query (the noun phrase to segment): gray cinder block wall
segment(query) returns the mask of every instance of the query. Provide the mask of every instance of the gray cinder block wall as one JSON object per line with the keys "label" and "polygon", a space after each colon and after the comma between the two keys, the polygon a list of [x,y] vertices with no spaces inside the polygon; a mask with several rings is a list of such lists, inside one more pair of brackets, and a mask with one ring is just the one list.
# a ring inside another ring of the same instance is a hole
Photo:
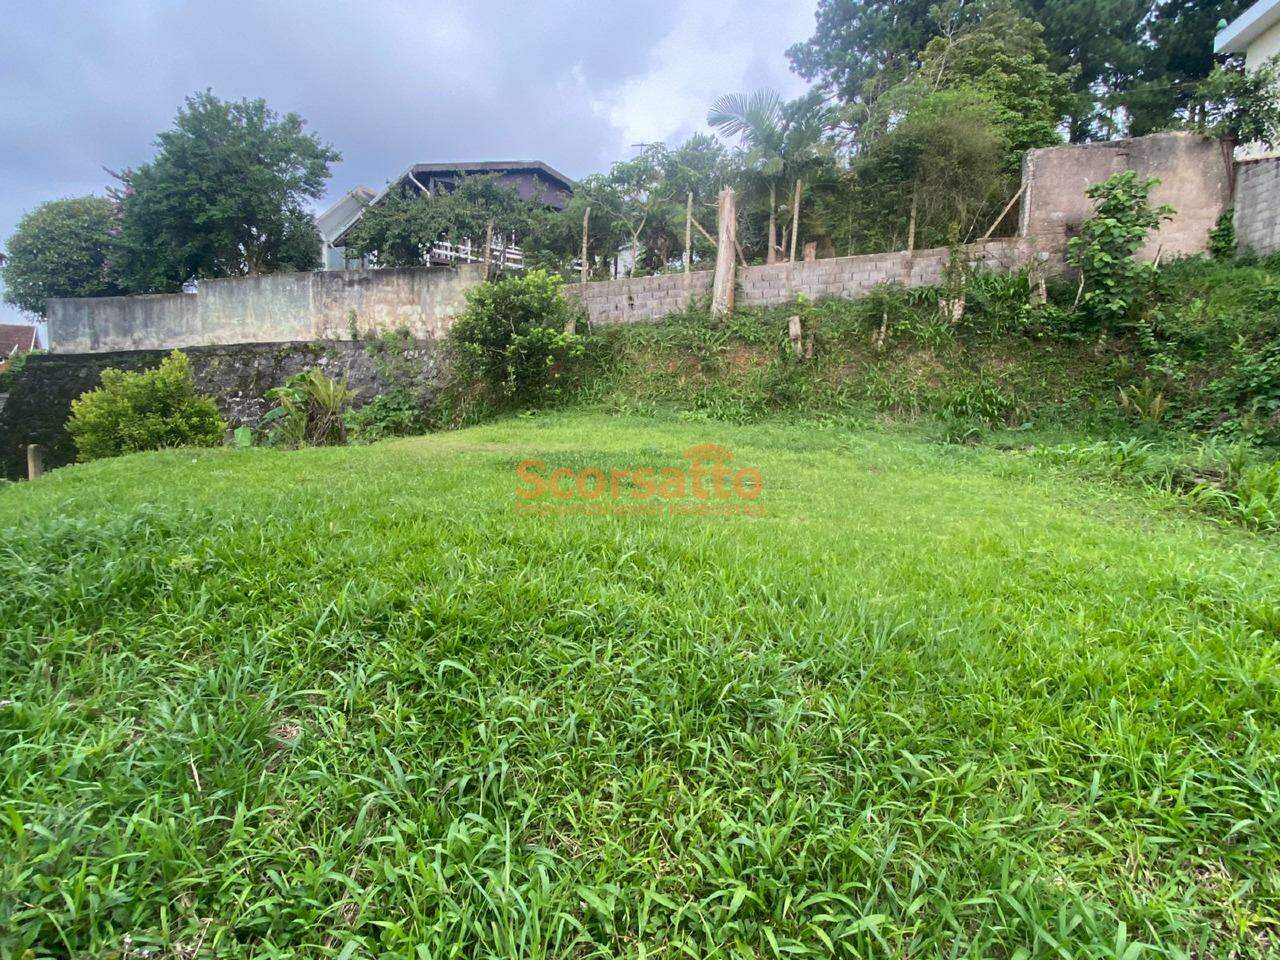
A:
{"label": "gray cinder block wall", "polygon": [[[786,303],[801,295],[814,299],[833,297],[853,299],[865,295],[873,286],[894,282],[908,287],[938,284],[951,252],[948,247],[922,250],[737,268],[738,305],[765,306]],[[712,282],[712,271],[693,272],[687,282],[683,273],[566,285],[565,294],[581,303],[592,323],[606,325],[658,321],[669,313],[686,308],[693,298],[708,296]],[[962,247],[970,264],[1005,273],[1025,265],[1034,252],[1034,243],[1020,238],[1003,238]]]}
{"label": "gray cinder block wall", "polygon": [[1168,132],[1132,139],[1044,148],[1028,151],[1023,161],[1019,235],[1036,243],[1040,250],[1060,259],[1065,253],[1067,242],[1094,211],[1094,202],[1085,193],[1088,187],[1128,168],[1143,176],[1155,176],[1161,181],[1151,194],[1154,204],[1170,204],[1176,212],[1172,220],[1162,224],[1139,254],[1146,259],[1199,254],[1207,251],[1208,233],[1231,201],[1232,158],[1219,141],[1188,132]]}
{"label": "gray cinder block wall", "polygon": [[1241,161],[1237,166],[1234,221],[1238,251],[1265,255],[1280,251],[1280,156]]}
{"label": "gray cinder block wall", "polygon": [[406,328],[419,340],[440,337],[465,306],[465,291],[483,280],[483,267],[477,264],[451,268],[420,268],[289,273],[202,281],[196,294],[49,300],[46,310],[51,351],[66,353],[154,349],[256,342],[289,342],[324,339],[349,339],[353,320],[361,333]]}

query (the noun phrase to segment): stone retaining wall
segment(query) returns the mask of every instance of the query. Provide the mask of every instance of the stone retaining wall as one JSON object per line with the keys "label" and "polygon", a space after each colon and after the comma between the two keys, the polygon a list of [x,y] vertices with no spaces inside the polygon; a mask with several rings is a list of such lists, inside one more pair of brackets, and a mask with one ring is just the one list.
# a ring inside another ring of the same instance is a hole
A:
{"label": "stone retaining wall", "polygon": [[[238,344],[186,348],[198,390],[214,397],[230,426],[254,425],[272,404],[265,397],[265,392],[310,367],[319,367],[331,376],[347,375],[358,406],[392,386],[384,382],[368,341],[328,341],[260,344]],[[73,462],[76,448],[64,428],[73,399],[100,385],[101,372],[108,367],[133,371],[154,368],[168,352],[160,349],[122,352],[30,355],[12,383],[7,401],[0,408],[0,477],[15,479],[25,477],[25,446],[35,442],[45,447],[45,465],[50,468]],[[442,381],[442,357],[433,342],[419,342],[405,354],[417,369],[415,389],[430,396]]]}

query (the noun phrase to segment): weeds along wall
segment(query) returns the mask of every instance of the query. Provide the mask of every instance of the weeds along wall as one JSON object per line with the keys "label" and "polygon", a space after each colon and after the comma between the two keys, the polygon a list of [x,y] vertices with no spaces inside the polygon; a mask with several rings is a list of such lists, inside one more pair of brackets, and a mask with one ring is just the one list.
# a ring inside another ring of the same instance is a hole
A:
{"label": "weeds along wall", "polygon": [[[894,283],[911,288],[938,284],[951,254],[950,247],[737,268],[738,306],[769,306],[785,303],[802,295],[814,300],[826,297],[857,299],[880,284]],[[687,308],[693,300],[710,295],[712,271],[695,271],[688,275],[674,274],[567,285],[565,294],[581,304],[593,324],[610,325],[658,321],[669,313]],[[1034,242],[1017,238],[1003,238],[959,248],[970,265],[1004,273],[1027,265],[1037,256]],[[1047,273],[1061,269],[1061,264],[1041,260]]]}
{"label": "weeds along wall", "polygon": [[[198,390],[213,397],[229,426],[252,425],[272,406],[264,394],[296,374],[316,366],[332,377],[346,375],[360,405],[391,387],[407,387],[427,397],[435,392],[443,381],[443,357],[433,342],[363,340],[203,346],[183,349],[189,358]],[[101,372],[109,366],[133,372],[157,367],[168,352],[164,350],[135,350],[120,352],[30,355],[10,385],[8,398],[0,408],[0,477],[11,479],[25,477],[25,445],[42,444],[47,468],[64,465],[75,460],[75,447],[65,429],[73,399],[100,385]],[[387,383],[387,350],[407,359],[413,372],[413,383]]]}
{"label": "weeds along wall", "polygon": [[483,280],[483,266],[468,265],[456,268],[418,268],[291,273],[201,281],[197,293],[187,294],[49,300],[47,310],[50,349],[57,353],[71,353],[182,348],[207,345],[350,339],[353,326],[362,332],[406,329],[419,339],[439,338],[465,306],[465,292]]}

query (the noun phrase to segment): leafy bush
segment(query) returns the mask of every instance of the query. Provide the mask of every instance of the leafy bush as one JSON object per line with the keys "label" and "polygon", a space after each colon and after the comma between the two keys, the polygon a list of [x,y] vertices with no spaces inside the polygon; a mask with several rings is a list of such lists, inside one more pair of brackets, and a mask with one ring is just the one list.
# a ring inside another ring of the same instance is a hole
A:
{"label": "leafy bush", "polygon": [[277,401],[277,405],[261,419],[259,426],[267,431],[268,441],[271,445],[288,447],[338,445],[347,442],[345,417],[355,393],[349,389],[345,373],[338,381],[330,378],[317,368],[311,368],[303,373],[294,375],[282,386],[267,391],[267,397]]}
{"label": "leafy bush", "polygon": [[135,373],[109,368],[102,372],[100,387],[84,394],[73,402],[67,430],[75,442],[80,460],[87,461],[139,451],[182,446],[212,447],[221,444],[226,426],[213,400],[196,392],[187,356],[174,350],[156,369]]}
{"label": "leafy bush", "polygon": [[1234,223],[1234,208],[1229,208],[1222,213],[1209,233],[1208,239],[1210,256],[1216,260],[1224,260],[1232,257],[1236,254],[1237,240]]}
{"label": "leafy bush", "polygon": [[1084,222],[1080,236],[1072,238],[1068,245],[1068,261],[1082,271],[1083,295],[1080,306],[1103,326],[1116,326],[1126,319],[1142,288],[1149,283],[1154,269],[1151,264],[1138,261],[1136,254],[1145,242],[1149,231],[1175,212],[1167,205],[1152,207],[1149,193],[1160,181],[1156,178],[1139,178],[1134,170],[1126,170],[1088,188],[1087,195],[1099,202],[1094,215]]}
{"label": "leafy bush", "polygon": [[351,440],[362,443],[369,443],[388,438],[424,433],[429,427],[429,419],[418,397],[406,389],[392,389],[378,396],[363,406],[346,414],[346,423],[351,433]]}
{"label": "leafy bush", "polygon": [[449,340],[458,373],[465,379],[480,383],[494,395],[508,401],[533,402],[556,395],[574,373],[574,362],[584,354],[583,339],[569,330],[577,314],[561,293],[561,278],[536,269],[521,276],[504,277],[467,292],[467,308],[451,328]]}

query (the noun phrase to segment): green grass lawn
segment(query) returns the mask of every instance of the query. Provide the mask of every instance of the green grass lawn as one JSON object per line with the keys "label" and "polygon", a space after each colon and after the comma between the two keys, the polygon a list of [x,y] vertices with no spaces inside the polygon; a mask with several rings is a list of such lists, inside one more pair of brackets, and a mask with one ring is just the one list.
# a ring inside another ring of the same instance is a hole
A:
{"label": "green grass lawn", "polygon": [[[905,434],[777,422],[745,427],[567,412],[357,449],[171,451],[79,466],[0,491],[0,955],[73,956],[607,957],[1262,957],[1280,941],[1280,540],[1213,523],[1167,500],[1087,480],[1016,453],[929,444]],[[521,516],[515,512],[515,464],[529,456],[576,469],[674,466],[698,442],[720,442],[763,472],[765,517]]]}

